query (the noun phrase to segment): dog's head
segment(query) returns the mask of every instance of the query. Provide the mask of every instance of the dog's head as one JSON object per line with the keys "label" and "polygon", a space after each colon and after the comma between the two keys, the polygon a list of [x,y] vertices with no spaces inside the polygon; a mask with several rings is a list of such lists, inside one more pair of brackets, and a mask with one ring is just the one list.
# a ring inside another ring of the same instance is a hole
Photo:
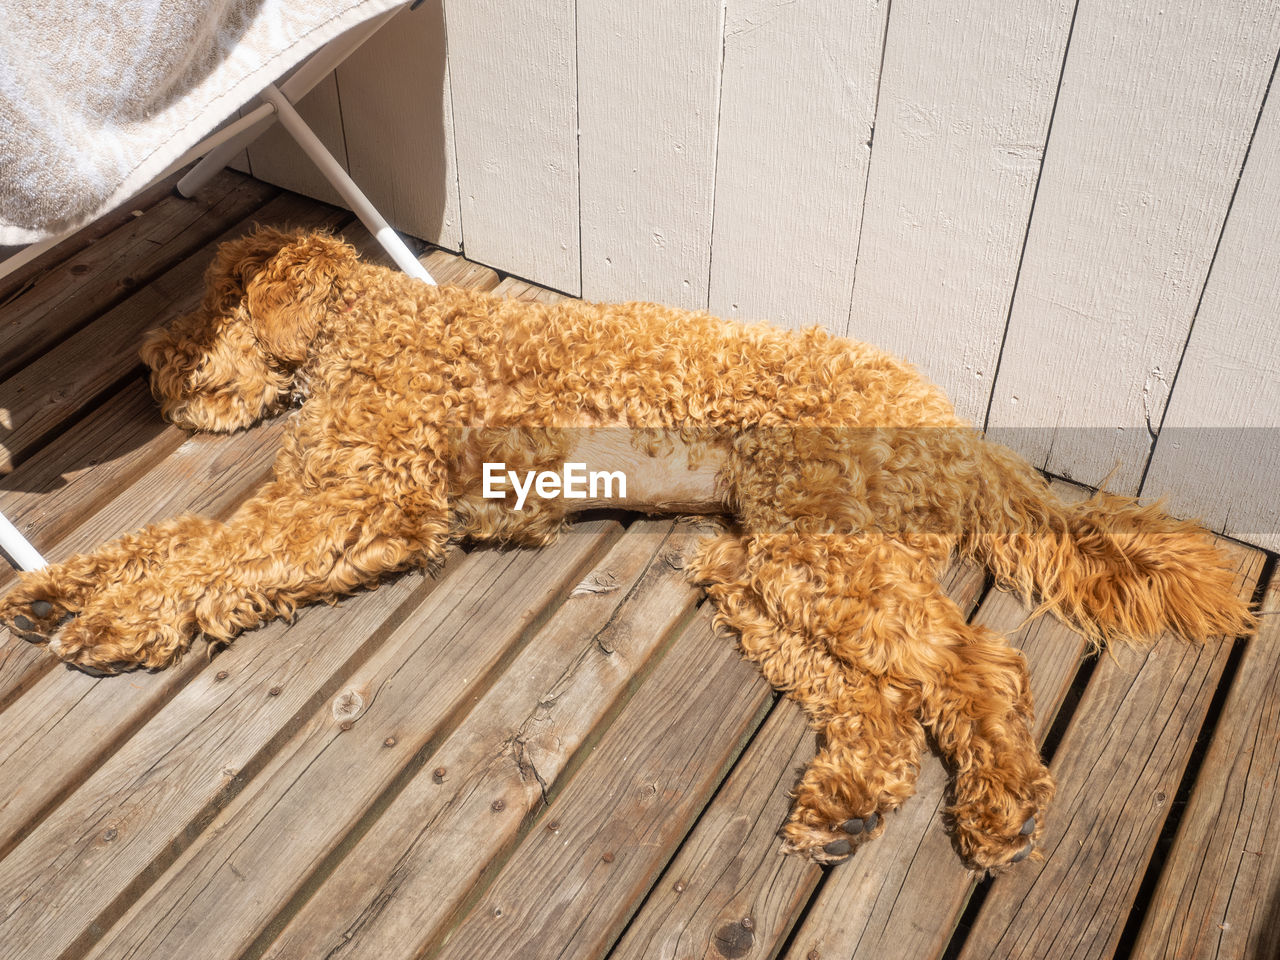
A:
{"label": "dog's head", "polygon": [[288,233],[261,227],[256,232],[221,245],[205,276],[206,291],[197,310],[149,333],[140,354],[151,370],[151,388],[167,419],[180,426],[202,430],[231,431],[248,426],[277,409],[290,391],[294,376],[339,294],[339,281],[356,261],[355,249],[331,236],[315,233]]}

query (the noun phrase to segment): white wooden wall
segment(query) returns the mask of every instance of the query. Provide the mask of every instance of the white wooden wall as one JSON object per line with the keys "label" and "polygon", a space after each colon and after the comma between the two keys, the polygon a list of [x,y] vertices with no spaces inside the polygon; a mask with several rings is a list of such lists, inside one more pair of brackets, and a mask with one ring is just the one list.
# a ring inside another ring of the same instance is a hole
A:
{"label": "white wooden wall", "polygon": [[[400,15],[304,105],[317,128],[397,227],[523,278],[588,298],[656,300],[794,327],[815,323],[903,354],[948,390],[959,410],[1054,474],[1124,492],[1169,496],[1172,508],[1247,541],[1280,550],[1280,499],[1271,494],[1280,458],[1280,95],[1268,97],[1280,48],[1278,0],[987,0],[965,4],[901,0],[431,0]],[[254,147],[245,162],[255,175],[326,198],[330,196],[288,145],[275,138]]]}

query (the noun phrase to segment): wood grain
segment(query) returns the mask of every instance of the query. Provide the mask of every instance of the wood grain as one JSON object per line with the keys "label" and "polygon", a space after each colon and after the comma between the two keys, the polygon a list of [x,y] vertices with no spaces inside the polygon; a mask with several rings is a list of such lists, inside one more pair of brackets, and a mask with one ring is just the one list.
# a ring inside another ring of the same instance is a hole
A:
{"label": "wood grain", "polygon": [[560,794],[436,955],[445,958],[505,955],[513,943],[522,943],[522,958],[599,957],[612,945],[637,903],[656,880],[672,848],[677,845],[773,702],[768,684],[711,628],[709,612],[704,606],[601,739],[571,783]]}
{"label": "wood grain", "polygon": [[450,53],[449,62],[464,250],[470,258],[573,294],[580,292],[580,276],[574,4],[568,0],[532,5],[503,3],[498,0],[447,0],[445,7]]}
{"label": "wood grain", "polygon": [[[1199,647],[1169,638],[1147,648],[1115,647],[1098,664],[1050,766],[1059,788],[1041,846],[1046,860],[1029,862],[995,879],[960,953],[963,960],[1033,955],[1044,958],[1112,955],[1115,949],[1233,644],[1231,640],[1214,639]],[[1257,551],[1237,546],[1230,551],[1237,566],[1241,595],[1251,596],[1265,558]]]}
{"label": "wood grain", "polygon": [[427,759],[423,770],[285,930],[266,956],[412,956],[415,949],[440,939],[449,919],[475,896],[485,870],[502,861],[551,797],[554,802],[579,760],[580,749],[600,736],[693,608],[697,592],[686,582],[683,567],[701,534],[695,528],[666,521],[637,521],[569,594],[569,598],[452,735]]}
{"label": "wood grain", "polygon": [[141,377],[124,384],[53,442],[41,448],[0,483],[0,509],[38,549],[47,549],[67,534],[80,520],[175,450],[188,438],[184,432],[163,422],[145,379]]}
{"label": "wood grain", "polygon": [[578,109],[582,252],[582,296],[592,299],[657,301],[691,309],[706,308],[711,254],[711,224],[716,168],[716,138],[724,7],[719,0],[664,0],[639,6],[596,0],[579,0],[577,10]]}
{"label": "wood grain", "polygon": [[1274,841],[1280,828],[1280,801],[1275,780],[1280,766],[1280,616],[1280,578],[1273,577],[1263,608],[1270,613],[1246,648],[1155,891],[1146,910],[1132,956],[1180,960],[1195,958],[1262,958],[1280,956],[1280,846]]}
{"label": "wood grain", "polygon": [[565,295],[530,283],[513,277],[504,278],[492,292],[496,295],[518,300],[523,300],[552,304],[567,299]]}
{"label": "wood grain", "polygon": [[942,6],[922,0],[894,2],[888,24],[848,335],[904,356],[946,392],[962,417],[979,422],[985,417],[1007,321],[1074,7],[1074,0],[1037,0],[1033,3]]}
{"label": "wood grain", "polygon": [[[97,220],[68,237],[23,266],[0,279],[0,308],[35,284],[50,270],[69,260],[121,226],[128,223],[172,193],[175,183],[187,172],[185,168],[149,186]],[[0,247],[0,257],[7,256],[9,252],[16,252],[20,247]]]}
{"label": "wood grain", "polygon": [[455,285],[492,293],[501,281],[497,272],[482,264],[475,263],[460,256],[441,250],[434,250],[423,259],[423,263],[440,286]]}
{"label": "wood grain", "polygon": [[3,321],[0,325],[0,379],[21,368],[35,357],[194,252],[235,223],[249,215],[278,193],[274,188],[226,170],[213,179],[194,200],[171,194],[162,198],[143,213],[111,231],[70,258],[46,270],[37,281],[3,303]]}
{"label": "wood grain", "polygon": [[[106,757],[126,734],[167,700],[206,661],[199,648],[175,669],[155,674],[139,673],[125,679],[99,679],[59,665],[44,649],[9,636],[5,646],[21,646],[28,655],[5,659],[0,674],[0,701],[9,704],[0,717],[26,734],[0,743],[0,775],[14,786],[0,798],[0,852],[8,850],[48,805],[66,794]],[[144,525],[189,510],[216,516],[226,514],[262,479],[272,463],[284,423],[279,421],[254,431],[190,441],[85,520],[49,550],[49,559],[56,561]],[[131,697],[122,705],[119,692],[128,683]]]}
{"label": "wood grain", "polygon": [[207,839],[178,861],[89,955],[116,959],[197,953],[203,958],[239,957],[311,874],[390,788],[422,767],[425,753],[449,734],[562,600],[576,578],[621,531],[614,522],[586,523],[547,550],[481,550],[450,558],[444,579],[363,665],[343,677],[340,690],[306,719],[300,732],[209,826]]}
{"label": "wood grain", "polygon": [[875,111],[875,97],[888,4],[865,0],[838,3],[791,3],[774,0],[729,0],[726,11],[723,72],[718,138],[709,310],[730,318],[765,319],[793,328],[819,324],[842,334],[847,324]]}
{"label": "wood grain", "polygon": [[1185,344],[1280,43],[1280,21],[1270,0],[1200,0],[1173,5],[1151,0],[1118,5],[1100,0],[1083,0],[1078,6],[987,425],[1011,430],[1003,439],[1049,472],[1095,486],[1108,477],[1110,490],[1135,493],[1152,444],[1148,426],[1161,422],[1169,382]]}
{"label": "wood grain", "polygon": [[[733,775],[709,806],[629,926],[610,958],[679,958],[690,955],[716,957],[723,947],[741,959],[773,957],[781,949],[802,907],[807,904],[825,874],[809,861],[780,855],[777,832],[786,819],[796,778],[816,753],[815,736],[799,706],[784,700],[775,705],[770,718],[736,765]],[[954,563],[943,585],[967,617],[976,605],[984,584],[984,572],[969,563]],[[879,842],[893,844],[898,833],[897,826]],[[843,926],[844,916],[832,920]]]}
{"label": "wood grain", "polygon": [[[309,715],[336,692],[342,681],[378,645],[396,612],[425,582],[421,575],[403,577],[377,592],[358,596],[338,606],[313,608],[293,626],[278,621],[256,632],[251,641],[234,644],[188,683],[146,724],[39,824],[0,863],[0,901],[8,905],[5,936],[0,943],[0,957],[27,960],[58,957],[66,951],[79,952],[104,930],[188,844],[296,730],[298,714]],[[314,656],[319,636],[323,636],[323,656]],[[122,694],[129,676],[115,684]]]}

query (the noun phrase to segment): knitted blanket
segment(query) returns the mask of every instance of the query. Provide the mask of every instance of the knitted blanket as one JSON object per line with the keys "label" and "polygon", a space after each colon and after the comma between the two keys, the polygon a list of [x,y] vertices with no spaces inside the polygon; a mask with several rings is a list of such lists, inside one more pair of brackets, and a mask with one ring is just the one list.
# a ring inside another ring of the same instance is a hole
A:
{"label": "knitted blanket", "polygon": [[0,5],[0,245],[28,243],[81,226],[120,203],[161,175],[170,165],[266,86],[328,41],[362,21],[400,4],[404,0],[5,0]]}

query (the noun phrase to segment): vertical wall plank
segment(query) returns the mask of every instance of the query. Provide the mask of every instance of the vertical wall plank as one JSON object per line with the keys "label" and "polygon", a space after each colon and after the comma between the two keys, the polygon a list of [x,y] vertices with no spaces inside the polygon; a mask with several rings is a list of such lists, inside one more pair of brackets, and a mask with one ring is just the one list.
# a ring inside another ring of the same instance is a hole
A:
{"label": "vertical wall plank", "polygon": [[660,301],[688,308],[706,307],[711,244],[711,225],[723,17],[721,0],[660,0],[642,5],[600,0],[579,0],[577,7],[577,43],[579,103],[582,271],[582,295],[592,299]]}
{"label": "vertical wall plank", "polygon": [[[279,124],[275,123],[248,148],[249,170],[254,177],[302,194],[345,208],[345,203],[311,161]],[[347,164],[340,106],[335,75],[331,73],[295,104],[297,110],[326,148],[345,169]]]}
{"label": "vertical wall plank", "polygon": [[925,0],[895,0],[890,13],[848,334],[904,356],[945,389],[962,416],[980,422],[986,415],[1070,26],[1075,0],[1039,0],[1023,3],[936,4]]}
{"label": "vertical wall plank", "polygon": [[729,317],[768,319],[793,328],[819,323],[840,334],[847,324],[887,4],[881,0],[792,0],[728,0],[726,18],[709,304],[711,311]]}
{"label": "vertical wall plank", "polygon": [[1274,0],[1137,0],[1127,4],[1080,0],[988,422],[1006,440],[1053,473],[1095,485],[1108,476],[1110,489],[1134,493],[1150,451],[1149,423],[1160,423],[1169,379],[1183,349],[1280,40]]}
{"label": "vertical wall plank", "polygon": [[1170,494],[1169,506],[1178,515],[1197,516],[1217,530],[1272,550],[1280,550],[1280,504],[1275,497],[1276,479],[1280,474],[1280,341],[1276,338],[1280,306],[1280,93],[1273,87],[1260,121],[1174,387],[1142,492],[1146,495]]}
{"label": "vertical wall plank", "polygon": [[530,4],[480,0],[446,0],[446,12],[463,237],[467,257],[569,293],[580,291],[574,0]]}
{"label": "vertical wall plank", "polygon": [[402,10],[338,68],[338,84],[350,174],[387,220],[397,229],[456,251],[461,247],[461,234],[447,65],[443,0],[430,0],[415,10]]}

